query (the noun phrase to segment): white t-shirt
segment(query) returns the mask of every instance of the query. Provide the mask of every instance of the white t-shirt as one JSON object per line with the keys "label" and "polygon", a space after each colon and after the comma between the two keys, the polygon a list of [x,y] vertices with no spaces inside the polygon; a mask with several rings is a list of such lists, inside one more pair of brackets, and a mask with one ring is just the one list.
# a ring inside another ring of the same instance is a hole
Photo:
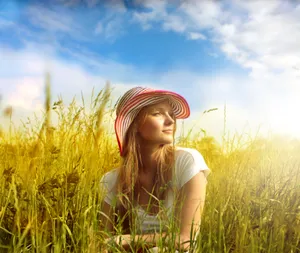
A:
{"label": "white t-shirt", "polygon": [[[200,152],[195,149],[190,148],[176,147],[175,154],[175,166],[174,173],[172,181],[173,186],[178,190],[199,172],[202,171],[206,177],[207,177],[210,172],[210,170],[205,162],[203,157]],[[138,233],[144,233],[164,231],[166,228],[168,222],[168,218],[171,218],[174,195],[172,191],[168,191],[166,199],[163,204],[166,210],[165,215],[153,215],[149,214],[141,207],[137,206],[137,229]],[[115,183],[116,185],[118,169],[114,169],[104,174],[102,178],[101,177],[100,186],[105,190],[106,194],[104,200],[106,202],[110,205],[115,205],[117,200]]]}

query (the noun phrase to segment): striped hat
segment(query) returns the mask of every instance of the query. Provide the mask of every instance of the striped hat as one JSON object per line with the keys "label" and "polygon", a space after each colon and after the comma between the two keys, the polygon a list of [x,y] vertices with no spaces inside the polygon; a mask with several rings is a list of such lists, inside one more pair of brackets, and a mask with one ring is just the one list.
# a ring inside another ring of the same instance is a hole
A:
{"label": "striped hat", "polygon": [[174,92],[163,90],[158,90],[150,88],[142,87],[134,87],[126,92],[120,99],[117,106],[116,110],[115,131],[118,143],[121,157],[123,154],[123,145],[127,131],[135,118],[142,108],[149,105],[155,104],[164,100],[167,98],[171,106],[176,119],[183,119],[188,118],[190,114],[190,110],[189,106],[187,102],[183,97],[178,94]]}

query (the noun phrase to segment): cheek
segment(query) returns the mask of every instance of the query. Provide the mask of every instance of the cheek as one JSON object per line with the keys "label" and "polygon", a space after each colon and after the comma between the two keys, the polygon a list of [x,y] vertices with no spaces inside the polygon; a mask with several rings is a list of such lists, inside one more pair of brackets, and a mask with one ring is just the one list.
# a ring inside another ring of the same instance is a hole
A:
{"label": "cheek", "polygon": [[160,120],[151,119],[147,119],[145,122],[139,129],[140,134],[145,138],[150,137],[156,136],[162,129],[162,122],[158,121]]}

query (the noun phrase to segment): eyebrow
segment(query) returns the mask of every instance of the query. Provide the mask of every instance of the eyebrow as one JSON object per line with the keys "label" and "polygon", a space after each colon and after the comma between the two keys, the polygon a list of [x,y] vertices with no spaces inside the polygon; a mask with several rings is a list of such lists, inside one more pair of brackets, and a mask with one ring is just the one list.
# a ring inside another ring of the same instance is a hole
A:
{"label": "eyebrow", "polygon": [[[163,110],[164,112],[165,108],[159,107],[155,107],[157,108],[154,108],[150,111],[159,110]],[[171,109],[170,112],[174,113],[173,112],[173,109]],[[170,110],[166,110],[168,111]]]}

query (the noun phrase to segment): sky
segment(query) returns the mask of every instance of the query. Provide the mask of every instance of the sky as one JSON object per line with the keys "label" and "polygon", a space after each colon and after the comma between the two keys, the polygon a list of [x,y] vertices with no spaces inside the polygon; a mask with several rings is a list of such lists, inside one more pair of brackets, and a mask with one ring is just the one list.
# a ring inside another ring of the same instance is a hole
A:
{"label": "sky", "polygon": [[[113,87],[112,98],[114,102],[127,90],[136,86],[150,87],[174,91],[185,97],[190,106],[191,116],[179,124],[178,133],[183,122],[185,134],[192,126],[195,133],[203,129],[220,143],[224,134],[224,119],[226,123],[225,134],[229,137],[235,134],[256,135],[267,135],[271,133],[300,138],[300,83],[300,1],[251,1],[233,0],[229,1],[183,0],[166,1],[150,0],[70,0],[34,1],[0,0],[0,89],[1,99],[0,110],[12,105],[13,109],[12,121],[16,127],[29,117],[42,114],[44,106],[45,73],[49,72],[51,76],[51,90],[53,103],[60,95],[67,106],[74,97],[80,105],[82,94],[87,101],[90,97],[93,89],[97,92],[103,89],[108,79]],[[2,127],[8,126],[9,120],[1,115],[0,120]],[[219,109],[208,113],[202,113],[212,108]]]}

